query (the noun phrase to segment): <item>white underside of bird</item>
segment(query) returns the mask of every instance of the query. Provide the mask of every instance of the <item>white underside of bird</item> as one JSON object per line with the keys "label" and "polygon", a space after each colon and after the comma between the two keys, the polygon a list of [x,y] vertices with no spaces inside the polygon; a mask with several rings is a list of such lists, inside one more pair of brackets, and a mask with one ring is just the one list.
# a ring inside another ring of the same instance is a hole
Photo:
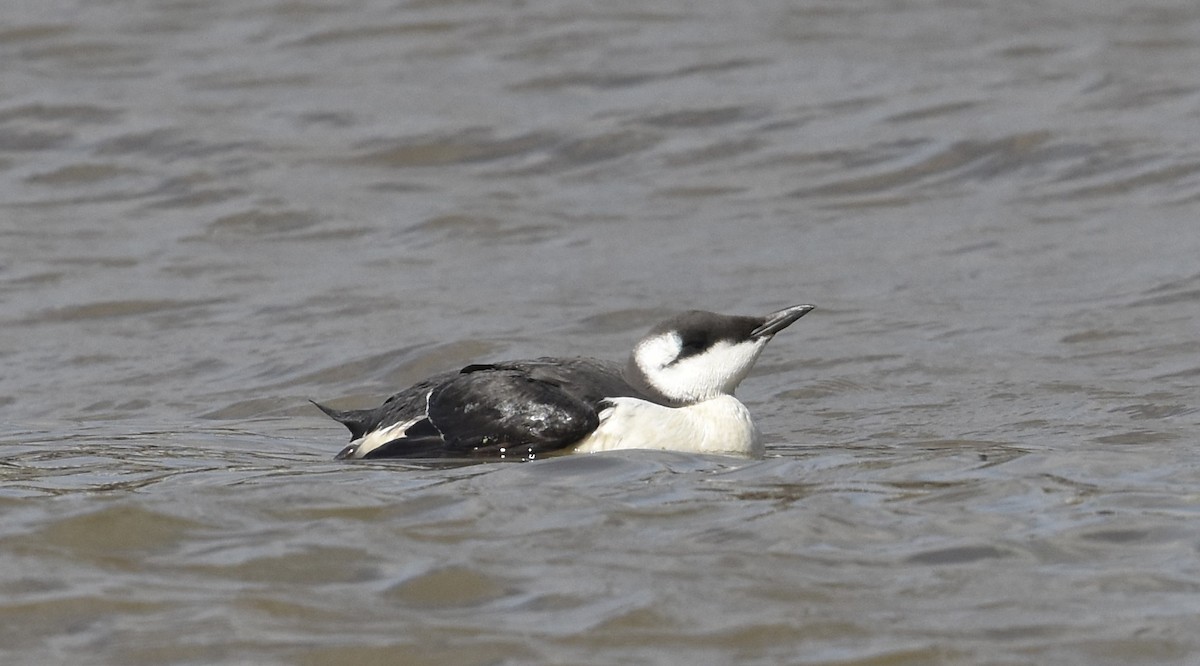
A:
{"label": "white underside of bird", "polygon": [[590,453],[626,449],[652,449],[758,457],[763,454],[761,436],[747,408],[732,395],[722,395],[699,403],[680,407],[669,407],[630,397],[610,398],[606,402],[610,405],[600,412],[600,426],[569,450],[576,453]]}

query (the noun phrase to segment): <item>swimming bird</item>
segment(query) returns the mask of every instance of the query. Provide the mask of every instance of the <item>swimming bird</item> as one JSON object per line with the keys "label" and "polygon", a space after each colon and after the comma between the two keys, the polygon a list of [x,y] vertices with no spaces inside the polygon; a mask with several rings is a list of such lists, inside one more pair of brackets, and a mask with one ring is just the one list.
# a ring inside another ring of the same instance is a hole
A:
{"label": "swimming bird", "polygon": [[531,459],[543,454],[596,452],[620,449],[655,449],[751,456],[762,455],[761,437],[747,409],[733,394],[772,337],[815,308],[811,305],[794,305],[763,316],[736,316],[696,310],[683,313],[655,326],[637,343],[626,364],[587,358],[551,358],[467,365],[460,370],[435,375],[395,394],[375,409],[342,411],[312,403],[349,429],[352,441],[335,456],[339,459],[378,458],[460,458]]}

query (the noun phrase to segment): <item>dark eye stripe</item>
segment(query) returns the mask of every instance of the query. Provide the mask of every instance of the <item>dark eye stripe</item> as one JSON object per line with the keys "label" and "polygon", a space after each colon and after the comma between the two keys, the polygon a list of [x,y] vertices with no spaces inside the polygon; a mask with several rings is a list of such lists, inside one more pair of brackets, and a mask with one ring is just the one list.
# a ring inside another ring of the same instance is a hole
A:
{"label": "dark eye stripe", "polygon": [[680,353],[672,362],[672,364],[689,357],[697,355],[703,352],[710,346],[708,340],[702,337],[692,336],[682,339]]}

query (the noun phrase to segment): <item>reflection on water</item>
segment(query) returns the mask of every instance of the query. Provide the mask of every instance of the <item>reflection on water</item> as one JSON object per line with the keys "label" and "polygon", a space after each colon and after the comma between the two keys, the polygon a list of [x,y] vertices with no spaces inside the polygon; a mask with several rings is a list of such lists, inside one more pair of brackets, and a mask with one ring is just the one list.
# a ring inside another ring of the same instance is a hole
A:
{"label": "reflection on water", "polygon": [[[0,31],[0,303],[0,661],[11,663],[879,663],[1186,664],[1198,653],[1196,407],[1200,160],[1195,129],[1200,13],[1182,0],[1132,7],[1064,0],[1037,6],[946,4],[602,6],[472,3],[83,3],[9,7]],[[667,309],[759,312],[802,300],[823,305],[794,336],[774,342],[741,392],[765,433],[770,455],[762,462],[635,451],[515,464],[433,465],[331,461],[345,434],[305,402],[318,397],[364,407],[420,377],[472,362],[547,354],[617,357]]]}

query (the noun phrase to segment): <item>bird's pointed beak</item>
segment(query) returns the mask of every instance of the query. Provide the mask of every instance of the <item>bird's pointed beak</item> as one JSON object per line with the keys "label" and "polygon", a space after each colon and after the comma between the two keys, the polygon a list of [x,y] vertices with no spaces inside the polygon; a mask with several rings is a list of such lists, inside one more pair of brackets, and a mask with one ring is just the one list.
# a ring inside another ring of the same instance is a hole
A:
{"label": "bird's pointed beak", "polygon": [[806,304],[788,307],[769,314],[764,317],[763,323],[753,330],[751,334],[751,338],[769,337],[789,326],[815,308],[815,306]]}
{"label": "bird's pointed beak", "polygon": [[342,449],[334,458],[336,460],[341,460],[353,458],[359,447],[357,442],[349,445]]}

